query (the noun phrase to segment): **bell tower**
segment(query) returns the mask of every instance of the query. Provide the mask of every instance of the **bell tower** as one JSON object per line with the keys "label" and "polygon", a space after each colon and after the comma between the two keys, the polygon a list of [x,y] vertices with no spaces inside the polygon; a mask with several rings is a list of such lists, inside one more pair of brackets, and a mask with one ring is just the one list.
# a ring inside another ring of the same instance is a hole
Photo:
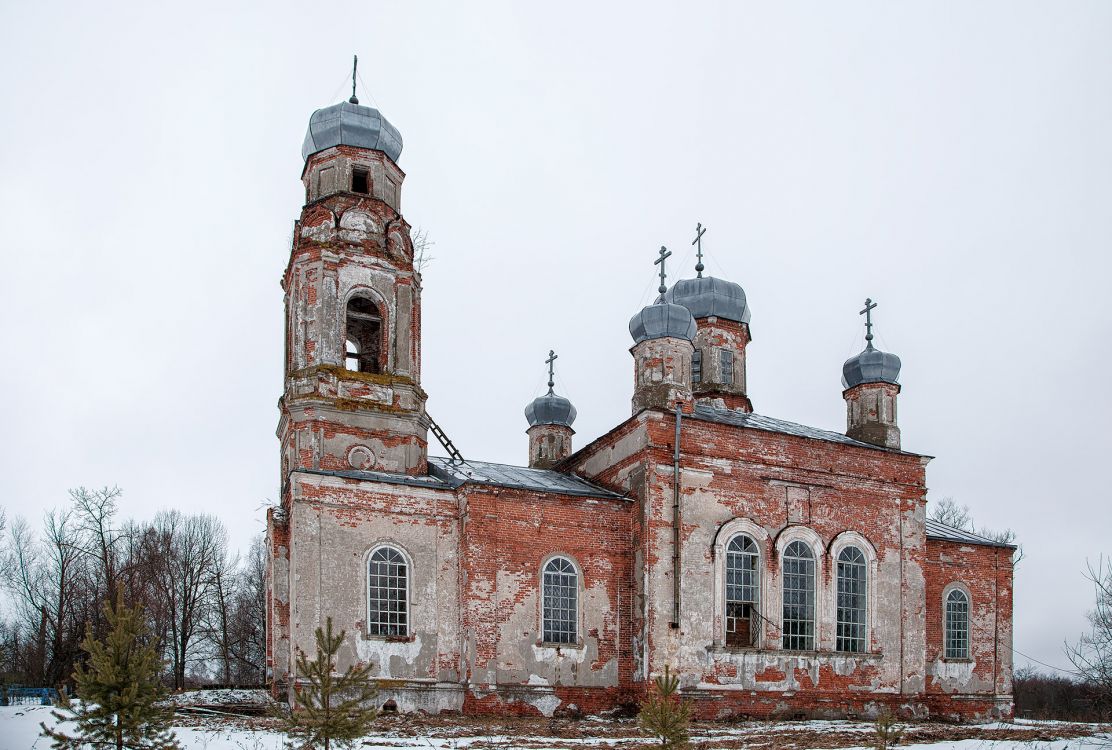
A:
{"label": "bell tower", "polygon": [[283,487],[295,469],[344,471],[361,470],[419,475],[427,472],[427,442],[426,395],[420,385],[420,274],[415,270],[410,228],[400,212],[400,190],[405,176],[397,164],[402,147],[401,134],[375,109],[360,105],[353,88],[350,100],[313,112],[303,146],[305,204],[295,224],[291,255],[281,283],[285,296],[285,379],[277,433],[281,442]]}

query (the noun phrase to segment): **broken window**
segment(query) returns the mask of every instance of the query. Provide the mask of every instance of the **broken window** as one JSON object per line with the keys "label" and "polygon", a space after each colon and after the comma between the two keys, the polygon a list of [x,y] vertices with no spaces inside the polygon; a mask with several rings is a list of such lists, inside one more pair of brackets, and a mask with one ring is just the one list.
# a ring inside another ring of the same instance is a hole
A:
{"label": "broken window", "polygon": [[719,353],[720,357],[721,383],[725,385],[731,385],[734,381],[734,354],[731,350],[722,349]]}
{"label": "broken window", "polygon": [[846,652],[864,652],[866,648],[866,586],[867,582],[866,559],[863,553],[856,547],[845,547],[838,556],[837,567],[837,619],[836,650]]}
{"label": "broken window", "polygon": [[382,333],[381,318],[377,306],[369,299],[362,297],[354,297],[347,303],[346,326],[346,366],[348,370],[373,373],[381,373],[381,363],[380,358]]}
{"label": "broken window", "polygon": [[758,643],[757,607],[759,600],[759,552],[756,543],[747,535],[737,535],[731,539],[727,547],[726,560],[726,584],[725,641],[728,646],[750,647]]}
{"label": "broken window", "polygon": [[369,174],[367,170],[357,168],[352,171],[352,192],[364,194],[369,194]]}
{"label": "broken window", "polygon": [[945,604],[945,659],[969,659],[969,599],[965,591],[955,588],[948,593]]}
{"label": "broken window", "polygon": [[375,550],[369,558],[368,567],[368,622],[367,626],[369,635],[403,637],[408,635],[408,579],[407,564],[402,554],[392,547],[384,546]]}
{"label": "broken window", "polygon": [[784,649],[809,651],[814,650],[815,588],[815,560],[811,550],[803,541],[793,541],[787,547],[783,556],[783,634],[782,643]]}
{"label": "broken window", "polygon": [[546,564],[543,571],[543,586],[542,641],[546,643],[561,644],[574,644],[578,643],[577,630],[578,574],[573,562],[562,557],[555,557]]}
{"label": "broken window", "polygon": [[700,383],[702,380],[702,352],[697,349],[693,352],[692,359],[692,383]]}

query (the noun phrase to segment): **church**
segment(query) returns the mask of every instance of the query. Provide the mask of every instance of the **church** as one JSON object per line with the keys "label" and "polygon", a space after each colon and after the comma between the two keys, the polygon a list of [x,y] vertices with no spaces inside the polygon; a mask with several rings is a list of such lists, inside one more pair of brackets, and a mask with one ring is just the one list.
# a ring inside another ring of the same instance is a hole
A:
{"label": "church", "polygon": [[[285,301],[284,391],[280,400],[281,500],[268,514],[267,671],[273,694],[286,696],[296,681],[295,655],[315,653],[314,631],[329,619],[346,633],[338,667],[370,662],[386,710],[568,716],[626,710],[642,701],[656,676],[669,666],[699,718],[898,715],[976,721],[1012,716],[1012,547],[927,520],[926,456],[902,450],[897,415],[901,359],[872,346],[872,301],[865,302],[865,348],[842,366],[847,431],[832,432],[753,413],[746,378],[751,313],[741,285],[702,273],[667,284],[662,247],[660,297],[629,320],[634,387],[629,418],[586,445],[573,446],[575,407],[553,390],[551,354],[549,391],[526,406],[528,465],[508,466],[463,457],[426,411],[421,379],[421,282],[409,226],[402,212],[401,134],[377,111],[352,98],[312,114],[302,149],[305,198],[281,284]],[[430,432],[449,457],[429,457]]]}

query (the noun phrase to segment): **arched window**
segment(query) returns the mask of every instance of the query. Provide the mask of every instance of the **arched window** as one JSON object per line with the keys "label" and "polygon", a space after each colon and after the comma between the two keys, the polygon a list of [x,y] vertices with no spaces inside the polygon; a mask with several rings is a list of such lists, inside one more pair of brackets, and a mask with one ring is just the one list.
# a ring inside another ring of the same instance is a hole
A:
{"label": "arched window", "polygon": [[866,621],[867,565],[865,556],[858,547],[849,546],[841,550],[837,562],[837,619],[836,650],[847,652],[864,652],[866,648]]}
{"label": "arched window", "polygon": [[782,565],[783,577],[783,604],[782,643],[785,650],[814,650],[815,600],[815,560],[811,550],[803,541],[792,541],[784,551]]}
{"label": "arched window", "polygon": [[372,301],[363,297],[354,297],[347,302],[346,319],[346,365],[348,370],[373,373],[381,372],[380,358],[382,331],[382,320],[378,309]]}
{"label": "arched window", "polygon": [[542,641],[547,643],[564,644],[575,644],[578,640],[577,628],[578,608],[578,573],[573,563],[564,557],[555,557],[544,566],[542,586],[543,607],[542,616]]}
{"label": "arched window", "polygon": [[740,534],[731,539],[727,547],[725,573],[726,590],[725,595],[725,641],[727,645],[748,647],[758,643],[757,607],[759,602],[759,552],[756,543],[748,536]]}
{"label": "arched window", "polygon": [[377,549],[371,555],[368,562],[368,634],[380,636],[408,636],[408,568],[405,558],[397,549],[383,546]]}
{"label": "arched window", "polygon": [[946,597],[945,604],[945,626],[944,630],[945,658],[950,659],[964,659],[969,658],[969,598],[964,590],[956,588],[950,591]]}

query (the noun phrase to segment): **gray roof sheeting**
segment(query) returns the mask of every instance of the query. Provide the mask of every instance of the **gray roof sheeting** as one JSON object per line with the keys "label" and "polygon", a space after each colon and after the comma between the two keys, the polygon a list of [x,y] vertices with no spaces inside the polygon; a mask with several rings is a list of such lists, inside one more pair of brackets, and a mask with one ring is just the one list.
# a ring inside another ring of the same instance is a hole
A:
{"label": "gray roof sheeting", "polygon": [[699,319],[713,316],[740,323],[750,323],[751,312],[748,307],[745,293],[741,286],[735,283],[711,277],[699,277],[694,279],[679,279],[664,295],[665,301],[686,307],[694,318]]}
{"label": "gray roof sheeting", "polygon": [[806,426],[757,414],[713,407],[698,403],[689,418],[739,427],[766,431],[806,438],[889,452],[906,453],[913,455],[905,451],[895,451],[856,440],[840,433]]}
{"label": "gray roof sheeting", "polygon": [[570,427],[574,423],[577,413],[575,408],[568,399],[557,395],[550,389],[548,393],[535,399],[525,408],[525,415],[529,423],[530,427],[538,425],[560,425]]}
{"label": "gray roof sheeting", "polygon": [[378,110],[349,102],[343,102],[313,112],[302,147],[302,156],[305,161],[313,154],[338,145],[351,146],[382,151],[396,164],[402,150],[402,140],[400,132],[384,118]]}
{"label": "gray roof sheeting", "polygon": [[429,468],[432,475],[459,486],[468,482],[542,492],[605,498],[618,498],[622,496],[586,481],[576,476],[555,471],[468,460],[462,463],[454,463],[447,458],[429,457]]}
{"label": "gray roof sheeting", "polygon": [[933,519],[927,518],[926,523],[926,537],[931,538],[964,543],[1015,549],[1015,545],[1006,544],[963,530],[947,525]]}
{"label": "gray roof sheeting", "polygon": [[697,324],[689,311],[683,306],[660,301],[644,308],[631,318],[629,325],[630,333],[636,344],[647,340],[670,337],[692,341],[697,333]]}
{"label": "gray roof sheeting", "polygon": [[878,350],[869,342],[865,350],[846,361],[843,366],[843,376],[842,381],[845,388],[851,388],[864,383],[882,382],[894,384],[898,384],[898,379],[901,367],[901,360],[897,355]]}

